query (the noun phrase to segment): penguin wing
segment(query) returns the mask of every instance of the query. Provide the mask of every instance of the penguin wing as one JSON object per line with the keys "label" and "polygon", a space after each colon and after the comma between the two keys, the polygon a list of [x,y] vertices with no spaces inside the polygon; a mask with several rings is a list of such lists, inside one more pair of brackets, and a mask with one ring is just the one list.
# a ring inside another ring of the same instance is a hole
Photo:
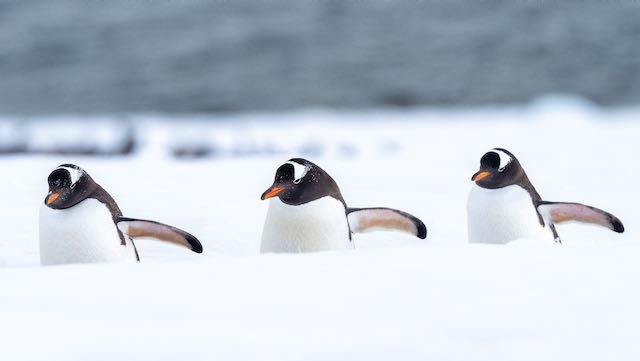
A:
{"label": "penguin wing", "polygon": [[118,217],[117,222],[118,229],[132,238],[143,237],[149,237],[188,248],[194,252],[199,253],[203,253],[203,248],[199,240],[189,233],[175,227],[154,221],[137,219],[124,217]]}
{"label": "penguin wing", "polygon": [[393,230],[400,231],[411,234],[421,239],[426,239],[427,231],[425,224],[418,218],[408,213],[390,208],[347,208],[346,212],[348,221],[350,228],[353,233],[361,233],[378,230]]}
{"label": "penguin wing", "polygon": [[553,202],[539,201],[537,208],[539,212],[547,222],[556,224],[573,221],[593,224],[605,227],[615,232],[620,233],[624,232],[624,227],[621,221],[615,216],[603,210],[590,206],[578,203],[558,202]]}

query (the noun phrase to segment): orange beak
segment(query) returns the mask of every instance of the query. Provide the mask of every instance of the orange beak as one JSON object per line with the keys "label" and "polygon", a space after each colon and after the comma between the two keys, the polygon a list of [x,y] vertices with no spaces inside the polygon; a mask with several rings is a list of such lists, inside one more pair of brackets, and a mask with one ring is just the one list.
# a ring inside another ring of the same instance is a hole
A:
{"label": "orange beak", "polygon": [[46,202],[47,206],[48,205],[52,203],[59,198],[60,194],[58,193],[52,193],[47,197]]}
{"label": "orange beak", "polygon": [[472,177],[472,181],[477,182],[491,175],[491,173],[487,171],[481,171],[477,173]]}
{"label": "orange beak", "polygon": [[262,194],[261,199],[261,200],[265,200],[276,196],[280,193],[286,188],[284,187],[273,186],[270,188]]}

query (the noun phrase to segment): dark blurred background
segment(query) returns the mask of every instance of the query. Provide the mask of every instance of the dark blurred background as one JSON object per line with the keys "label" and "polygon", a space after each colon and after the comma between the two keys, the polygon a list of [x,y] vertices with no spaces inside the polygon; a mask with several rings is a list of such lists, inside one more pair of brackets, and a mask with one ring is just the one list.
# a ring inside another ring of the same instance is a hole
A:
{"label": "dark blurred background", "polygon": [[196,113],[292,109],[312,107],[349,108],[476,105],[526,102],[547,92],[576,94],[606,107],[640,103],[640,1],[454,1],[380,0],[166,1],[14,1],[0,0],[0,114],[22,114],[144,112]]}

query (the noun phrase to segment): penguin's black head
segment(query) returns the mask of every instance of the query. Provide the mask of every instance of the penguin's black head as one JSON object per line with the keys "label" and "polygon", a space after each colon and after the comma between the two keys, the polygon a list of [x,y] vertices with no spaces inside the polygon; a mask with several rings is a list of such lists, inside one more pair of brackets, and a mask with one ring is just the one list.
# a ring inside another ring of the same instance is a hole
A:
{"label": "penguin's black head", "polygon": [[293,158],[283,164],[277,169],[273,185],[262,194],[261,199],[264,200],[274,197],[278,197],[282,202],[292,205],[300,205],[327,196],[331,196],[345,204],[339,189],[336,183],[325,171],[315,164],[305,159],[299,158]]}
{"label": "penguin's black head", "polygon": [[63,164],[52,171],[48,177],[49,191],[44,201],[47,206],[53,209],[62,209],[69,208],[87,198],[95,188],[95,184],[91,177],[81,168],[72,164]]}
{"label": "penguin's black head", "polygon": [[490,189],[496,189],[519,183],[525,174],[519,162],[511,152],[501,148],[495,148],[484,154],[480,161],[480,170],[473,175],[472,179],[479,187]]}

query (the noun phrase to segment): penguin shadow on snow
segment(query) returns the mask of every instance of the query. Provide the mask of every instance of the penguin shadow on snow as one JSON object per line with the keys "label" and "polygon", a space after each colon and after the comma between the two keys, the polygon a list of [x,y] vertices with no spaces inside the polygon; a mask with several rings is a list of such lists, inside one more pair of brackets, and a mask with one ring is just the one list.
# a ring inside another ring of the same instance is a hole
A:
{"label": "penguin shadow on snow", "polygon": [[118,205],[108,192],[93,180],[85,170],[73,164],[63,164],[52,171],[48,178],[49,191],[40,209],[39,226],[40,259],[42,265],[103,262],[138,262],[140,258],[134,242],[134,238],[148,237],[185,247],[196,253],[202,253],[203,249],[198,239],[189,233],[178,228],[154,221],[124,217]]}
{"label": "penguin shadow on snow", "polygon": [[301,158],[293,158],[281,165],[276,171],[274,183],[261,196],[262,200],[270,200],[269,207],[263,229],[261,244],[261,252],[307,252],[348,249],[353,249],[352,233],[361,233],[377,230],[387,230],[404,232],[422,239],[426,238],[427,232],[425,224],[418,218],[408,213],[395,209],[379,207],[373,208],[348,208],[337,184],[332,177],[316,164]]}
{"label": "penguin shadow on snow", "polygon": [[575,221],[604,227],[618,233],[624,233],[624,226],[616,216],[603,210],[587,205],[571,202],[558,202],[544,201],[531,182],[517,158],[508,150],[501,148],[494,148],[483,155],[480,161],[480,169],[471,177],[474,184],[470,192],[467,205],[469,243],[506,243],[519,238],[532,238],[549,239],[561,244],[561,240],[556,229],[556,224]]}

